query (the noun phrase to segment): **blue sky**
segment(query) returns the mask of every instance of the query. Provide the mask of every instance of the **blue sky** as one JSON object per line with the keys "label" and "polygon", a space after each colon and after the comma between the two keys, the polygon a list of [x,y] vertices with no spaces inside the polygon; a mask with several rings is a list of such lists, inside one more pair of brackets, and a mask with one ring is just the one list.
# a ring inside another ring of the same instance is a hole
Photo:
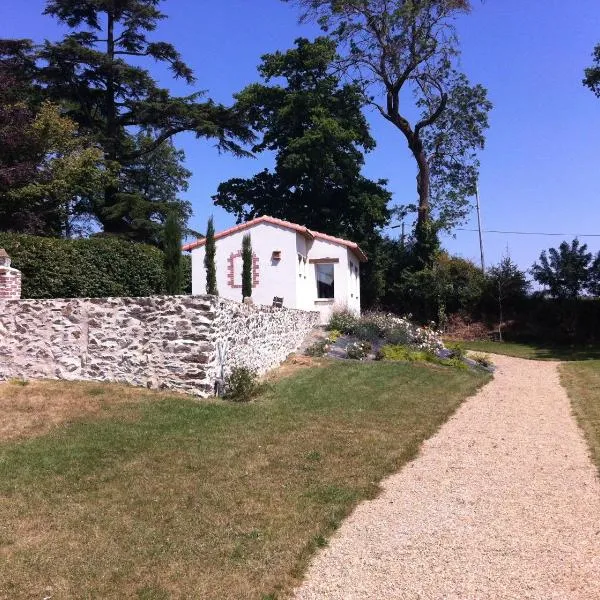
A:
{"label": "blue sky", "polygon": [[[600,100],[581,85],[584,67],[589,66],[594,45],[600,41],[600,3],[596,0],[488,0],[476,2],[473,13],[457,23],[463,51],[462,67],[472,81],[485,85],[494,104],[480,178],[483,225],[485,229],[600,234],[600,183],[599,170]],[[161,7],[170,17],[160,25],[155,37],[174,43],[198,76],[197,89],[205,89],[213,99],[229,104],[234,93],[257,79],[256,68],[263,53],[291,47],[298,36],[312,37],[319,32],[314,26],[298,25],[296,9],[278,0],[166,0]],[[231,177],[246,177],[271,164],[269,155],[246,160],[218,154],[209,141],[197,140],[192,135],[180,135],[175,143],[186,151],[188,168],[194,173],[187,196],[195,208],[191,226],[203,231],[208,215],[214,214],[217,230],[233,224],[232,216],[212,205],[210,198],[220,182]],[[378,146],[367,158],[366,176],[387,179],[396,203],[415,201],[415,168],[402,135],[376,114],[368,114]],[[1,0],[0,5],[0,37],[57,38],[62,32],[52,19],[41,16],[45,0]],[[513,259],[527,269],[543,249],[560,243],[561,237],[523,236],[485,234],[486,263],[496,263],[508,248]],[[447,250],[478,261],[479,252],[476,232],[459,232],[443,241]],[[185,94],[192,90],[179,83],[170,81],[165,71],[150,65],[156,77],[176,93]],[[594,252],[600,250],[600,238],[583,238]]]}

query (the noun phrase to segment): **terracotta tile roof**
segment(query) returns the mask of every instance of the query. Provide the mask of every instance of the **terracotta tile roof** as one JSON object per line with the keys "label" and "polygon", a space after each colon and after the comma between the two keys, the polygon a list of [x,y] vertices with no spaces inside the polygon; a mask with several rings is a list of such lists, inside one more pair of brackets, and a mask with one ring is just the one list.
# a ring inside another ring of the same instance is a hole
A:
{"label": "terracotta tile roof", "polygon": [[[311,230],[304,226],[283,220],[268,216],[262,216],[222,231],[215,234],[215,241],[230,235],[247,229],[264,222],[299,232],[310,239],[320,239],[345,246],[353,251],[357,256],[361,262],[367,262],[367,257],[357,244],[353,242]],[[205,245],[205,239],[200,239],[183,246],[181,250],[189,251]]]}

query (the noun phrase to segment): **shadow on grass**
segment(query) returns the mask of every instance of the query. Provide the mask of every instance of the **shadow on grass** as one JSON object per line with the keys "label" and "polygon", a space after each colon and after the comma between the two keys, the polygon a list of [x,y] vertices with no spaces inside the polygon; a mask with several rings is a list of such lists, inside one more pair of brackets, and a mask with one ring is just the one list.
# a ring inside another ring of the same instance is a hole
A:
{"label": "shadow on grass", "polygon": [[582,345],[557,345],[534,342],[520,343],[512,342],[484,341],[462,342],[466,349],[483,352],[505,355],[534,360],[550,360],[573,361],[600,360],[600,345],[596,344]]}

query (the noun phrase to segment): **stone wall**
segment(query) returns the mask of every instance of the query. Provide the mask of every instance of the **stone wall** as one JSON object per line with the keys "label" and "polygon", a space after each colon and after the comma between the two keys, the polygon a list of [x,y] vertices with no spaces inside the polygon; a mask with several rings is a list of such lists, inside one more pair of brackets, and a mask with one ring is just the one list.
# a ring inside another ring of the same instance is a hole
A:
{"label": "stone wall", "polygon": [[318,312],[310,312],[293,309],[249,305],[219,298],[217,302],[217,309],[214,324],[217,355],[217,377],[221,374],[221,365],[226,376],[232,367],[245,366],[262,373],[280,364],[293,351],[297,349],[310,331],[319,324],[320,316]]}
{"label": "stone wall", "polygon": [[215,382],[223,371],[226,375],[234,365],[244,365],[263,372],[283,361],[287,355],[295,350],[312,327],[318,323],[318,313],[244,305],[210,296],[166,296],[143,298],[128,298],[0,301],[0,379],[15,378],[48,378],[108,381],[187,392],[206,397],[213,393]]}

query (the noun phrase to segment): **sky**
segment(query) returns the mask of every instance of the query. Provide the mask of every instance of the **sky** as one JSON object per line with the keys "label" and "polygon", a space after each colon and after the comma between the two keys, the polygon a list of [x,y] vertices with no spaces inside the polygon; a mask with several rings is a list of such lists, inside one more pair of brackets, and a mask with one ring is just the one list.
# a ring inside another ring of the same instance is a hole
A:
{"label": "sky", "polygon": [[[485,150],[481,153],[480,194],[483,230],[490,230],[579,234],[594,252],[600,251],[600,145],[600,100],[581,84],[585,66],[590,66],[593,47],[600,42],[600,2],[596,0],[475,0],[473,12],[456,23],[462,50],[461,68],[473,82],[484,84],[494,105]],[[170,17],[161,23],[154,37],[174,44],[198,77],[195,89],[170,79],[166,70],[149,62],[149,68],[158,81],[178,95],[202,89],[215,100],[229,105],[233,94],[258,79],[257,68],[262,54],[290,48],[297,37],[313,38],[320,33],[315,25],[298,25],[298,10],[280,0],[165,0],[160,7]],[[233,177],[249,177],[273,163],[270,155],[242,159],[217,152],[211,140],[196,140],[192,134],[181,134],[174,142],[186,152],[186,165],[193,173],[186,199],[191,201],[194,213],[190,226],[203,232],[209,215],[213,214],[217,231],[234,224],[234,217],[211,203],[219,183]],[[416,202],[415,166],[402,135],[378,114],[367,112],[378,147],[366,156],[365,176],[387,179],[395,204]],[[66,31],[42,13],[46,0],[0,0],[0,36],[56,40]],[[543,250],[573,236],[516,235],[484,233],[485,264],[496,264],[506,252],[523,268],[529,268]],[[442,240],[449,252],[479,262],[479,244],[476,231],[458,231]],[[476,228],[475,213],[465,228]],[[389,234],[399,236],[399,229],[390,229]],[[598,234],[588,238],[582,234]]]}

